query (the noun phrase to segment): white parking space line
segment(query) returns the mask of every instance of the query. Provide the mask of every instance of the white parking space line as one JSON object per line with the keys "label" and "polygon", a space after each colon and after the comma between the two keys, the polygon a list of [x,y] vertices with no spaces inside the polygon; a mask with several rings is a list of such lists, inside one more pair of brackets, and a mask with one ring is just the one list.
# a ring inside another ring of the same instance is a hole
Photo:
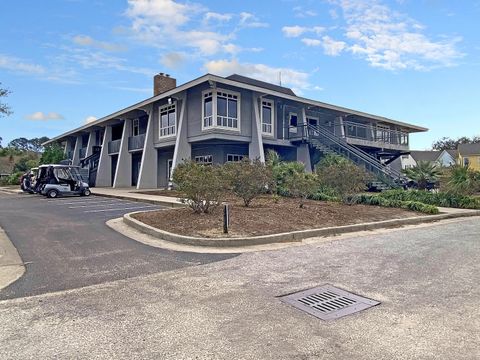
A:
{"label": "white parking space line", "polygon": [[111,199],[112,200],[93,201],[95,200],[89,201],[84,201],[86,200],[80,201],[73,201],[68,202],[64,201],[59,202],[55,202],[56,205],[70,205],[81,204],[85,204],[96,203],[94,204],[109,202],[120,201],[122,200]]}
{"label": "white parking space line", "polygon": [[[127,205],[127,204],[116,201],[118,202],[111,202],[99,204],[95,203],[95,204],[82,205],[74,206],[70,206],[67,208],[72,209],[80,208],[99,207],[106,206],[123,205]],[[128,205],[130,205],[129,203]]]}
{"label": "white parking space line", "polygon": [[158,205],[146,205],[142,206],[118,208],[103,209],[91,210],[87,210],[83,212],[88,213],[105,212],[110,211],[119,211],[128,210],[141,209],[145,209],[155,207],[159,208],[158,207]]}

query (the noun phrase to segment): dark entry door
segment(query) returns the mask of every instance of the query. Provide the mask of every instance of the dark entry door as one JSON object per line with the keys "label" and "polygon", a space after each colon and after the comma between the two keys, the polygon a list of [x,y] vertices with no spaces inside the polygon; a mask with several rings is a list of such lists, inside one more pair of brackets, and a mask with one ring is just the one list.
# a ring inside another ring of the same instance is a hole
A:
{"label": "dark entry door", "polygon": [[113,187],[115,176],[115,175],[117,167],[118,159],[118,155],[112,155],[111,158],[111,183]]}
{"label": "dark entry door", "polygon": [[131,185],[133,186],[137,186],[140,172],[142,153],[134,153],[136,154],[132,154],[132,174]]}

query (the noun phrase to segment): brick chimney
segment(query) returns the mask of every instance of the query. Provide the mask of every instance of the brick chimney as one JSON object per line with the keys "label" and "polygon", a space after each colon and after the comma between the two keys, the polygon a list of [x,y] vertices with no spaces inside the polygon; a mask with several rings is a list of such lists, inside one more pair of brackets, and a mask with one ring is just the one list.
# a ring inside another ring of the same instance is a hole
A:
{"label": "brick chimney", "polygon": [[160,73],[154,76],[154,96],[158,95],[165,92],[175,88],[176,86],[176,79],[172,78],[171,78],[169,74],[161,73]]}

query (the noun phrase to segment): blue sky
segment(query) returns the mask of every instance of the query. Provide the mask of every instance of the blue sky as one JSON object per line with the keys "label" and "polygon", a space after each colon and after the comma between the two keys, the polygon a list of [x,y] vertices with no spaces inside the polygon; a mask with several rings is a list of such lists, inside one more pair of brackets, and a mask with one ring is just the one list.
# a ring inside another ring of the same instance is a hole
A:
{"label": "blue sky", "polygon": [[430,132],[411,136],[411,148],[425,149],[442,136],[471,136],[480,134],[480,106],[478,85],[480,81],[480,0],[464,1],[430,0],[315,0],[240,1],[104,0],[3,0],[0,15],[0,82],[13,92],[6,100],[15,112],[9,117],[0,119],[0,133],[4,144],[16,137],[54,136],[151,96],[153,74],[167,71],[180,84],[209,72],[226,76],[234,72],[276,83],[281,72],[283,85],[289,86],[302,96],[428,127]]}

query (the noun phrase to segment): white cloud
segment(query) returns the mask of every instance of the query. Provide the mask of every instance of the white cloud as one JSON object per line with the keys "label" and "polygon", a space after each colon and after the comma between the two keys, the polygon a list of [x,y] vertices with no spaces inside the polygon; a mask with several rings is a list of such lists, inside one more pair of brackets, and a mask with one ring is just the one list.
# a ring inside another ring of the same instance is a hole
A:
{"label": "white cloud", "polygon": [[172,69],[176,69],[180,67],[181,67],[185,60],[185,55],[181,53],[177,52],[171,52],[166,54],[161,57],[160,62],[165,66]]}
{"label": "white cloud", "polygon": [[347,25],[345,34],[346,48],[354,54],[364,59],[372,66],[392,70],[405,69],[426,70],[438,67],[452,66],[463,55],[456,47],[458,42],[463,40],[459,37],[443,37],[439,40],[433,40],[423,33],[426,27],[406,15],[393,11],[380,0],[330,0],[330,2],[338,5],[343,10],[343,17]]}
{"label": "white cloud", "polygon": [[90,116],[86,117],[84,122],[87,124],[93,122],[97,120],[97,117],[93,116]]}
{"label": "white cloud", "polygon": [[24,60],[14,57],[6,55],[0,54],[0,68],[6,69],[12,71],[27,74],[41,75],[46,73],[46,69],[42,66],[37,64],[30,63]]}
{"label": "white cloud", "polygon": [[235,73],[261,80],[275,84],[278,83],[279,77],[281,73],[282,85],[290,86],[296,89],[307,89],[311,87],[308,81],[309,77],[308,73],[303,72],[288,68],[281,68],[273,67],[263,64],[241,63],[234,59],[232,60],[218,60],[206,62],[204,66],[207,72],[210,73],[222,76],[230,75]]}
{"label": "white cloud", "polygon": [[207,12],[204,16],[205,21],[215,20],[221,22],[226,22],[231,20],[232,18],[232,14],[222,14],[214,12]]}
{"label": "white cloud", "polygon": [[283,26],[282,31],[286,37],[298,37],[303,34],[308,32],[315,33],[318,35],[325,31],[325,28],[320,26],[308,27],[304,27],[296,25],[294,26]]}
{"label": "white cloud", "polygon": [[123,51],[127,50],[125,46],[117,44],[106,42],[96,40],[89,36],[85,35],[78,35],[74,37],[73,37],[72,41],[76,44],[82,46],[88,46],[100,49],[107,51],[115,52],[118,51]]}
{"label": "white cloud", "polygon": [[263,22],[259,21],[258,17],[251,13],[245,12],[241,12],[240,15],[240,20],[239,25],[242,27],[258,28],[263,27],[269,27],[268,23]]}
{"label": "white cloud", "polygon": [[300,6],[297,6],[293,8],[293,9],[295,17],[302,18],[309,17],[313,17],[318,15],[315,11],[308,9],[304,9],[304,8]]}
{"label": "white cloud", "polygon": [[318,39],[306,38],[302,38],[301,41],[302,42],[306,45],[309,46],[318,46],[322,45],[322,41]]}
{"label": "white cloud", "polygon": [[60,114],[56,112],[54,112],[44,113],[40,111],[39,112],[35,112],[31,114],[25,115],[25,119],[29,120],[38,121],[59,120],[61,120],[65,118]]}
{"label": "white cloud", "polygon": [[346,43],[342,41],[336,41],[331,38],[328,36],[323,36],[322,39],[322,45],[324,49],[325,54],[332,56],[336,56],[340,54],[346,47]]}

